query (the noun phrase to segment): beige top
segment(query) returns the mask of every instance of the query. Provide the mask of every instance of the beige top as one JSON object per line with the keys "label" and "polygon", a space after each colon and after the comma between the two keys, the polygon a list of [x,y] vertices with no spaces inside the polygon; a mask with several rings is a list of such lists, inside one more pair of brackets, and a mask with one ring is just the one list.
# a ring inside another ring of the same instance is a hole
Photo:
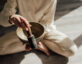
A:
{"label": "beige top", "polygon": [[30,22],[35,22],[39,23],[43,25],[45,29],[45,31],[50,32],[56,29],[55,25],[54,24],[54,17],[56,6],[56,0],[8,0],[4,7],[3,11],[0,13],[0,24],[5,26],[9,26],[10,24],[8,22],[8,17],[11,15],[16,13],[16,8],[18,8],[19,12],[19,14],[23,16]]}
{"label": "beige top", "polygon": [[4,7],[3,11],[1,12],[0,13],[0,24],[5,26],[9,26],[9,24],[7,20],[8,20],[9,15],[15,14],[16,12],[16,8],[18,8],[19,12],[19,14],[23,16],[30,22],[38,22],[42,24],[48,25],[49,24],[50,26],[50,23],[54,22],[54,17],[56,4],[56,0],[8,0]]}

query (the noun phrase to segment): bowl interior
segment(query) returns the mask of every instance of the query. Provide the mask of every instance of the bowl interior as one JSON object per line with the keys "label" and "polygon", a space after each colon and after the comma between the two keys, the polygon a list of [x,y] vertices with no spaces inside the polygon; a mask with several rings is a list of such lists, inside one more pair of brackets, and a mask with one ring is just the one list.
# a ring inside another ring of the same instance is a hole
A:
{"label": "bowl interior", "polygon": [[[33,25],[31,27],[32,32],[35,37],[36,38],[40,37],[44,32],[44,28],[41,24],[37,23],[30,22],[32,23],[29,24]],[[25,30],[22,31],[27,35]]]}

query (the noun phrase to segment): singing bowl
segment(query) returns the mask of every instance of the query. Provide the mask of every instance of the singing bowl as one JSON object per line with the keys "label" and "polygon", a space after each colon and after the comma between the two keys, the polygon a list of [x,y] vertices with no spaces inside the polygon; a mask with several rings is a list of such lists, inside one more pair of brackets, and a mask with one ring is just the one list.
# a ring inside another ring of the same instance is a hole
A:
{"label": "singing bowl", "polygon": [[[43,25],[39,24],[40,23],[30,22],[31,26],[32,34],[34,35],[36,39],[40,38],[44,35],[45,31],[44,33],[44,29]],[[19,27],[18,27],[16,31],[17,36],[21,39],[25,41],[28,41],[27,35],[26,31]]]}

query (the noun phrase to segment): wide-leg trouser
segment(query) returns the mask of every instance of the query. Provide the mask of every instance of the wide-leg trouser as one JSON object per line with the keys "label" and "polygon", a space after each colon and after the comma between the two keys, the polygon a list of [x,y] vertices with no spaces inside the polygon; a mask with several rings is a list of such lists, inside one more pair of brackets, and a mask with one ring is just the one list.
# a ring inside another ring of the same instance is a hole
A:
{"label": "wide-leg trouser", "polygon": [[[48,48],[54,52],[55,52],[66,57],[68,57],[74,55],[77,50],[77,47],[73,41],[66,35],[56,30],[55,31],[47,34],[46,33],[42,41]],[[0,38],[0,55],[10,54],[20,52],[25,51],[25,45],[23,45],[19,38],[17,36],[15,31],[11,31],[13,32],[10,32],[5,35],[1,37]]]}

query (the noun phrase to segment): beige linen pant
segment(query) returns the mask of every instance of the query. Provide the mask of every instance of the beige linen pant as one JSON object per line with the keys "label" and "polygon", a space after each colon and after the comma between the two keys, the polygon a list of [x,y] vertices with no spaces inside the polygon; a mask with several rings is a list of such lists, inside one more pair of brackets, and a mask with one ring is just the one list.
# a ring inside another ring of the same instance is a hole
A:
{"label": "beige linen pant", "polygon": [[[44,37],[43,36],[43,40],[41,40],[48,48],[54,52],[55,52],[61,55],[68,57],[74,55],[77,50],[77,47],[72,40],[69,39],[69,37],[62,33],[56,30],[51,33],[46,33]],[[0,37],[0,55],[2,55],[14,53],[25,51],[25,45],[22,44],[22,43],[17,36],[15,31],[8,33],[2,37]]]}

